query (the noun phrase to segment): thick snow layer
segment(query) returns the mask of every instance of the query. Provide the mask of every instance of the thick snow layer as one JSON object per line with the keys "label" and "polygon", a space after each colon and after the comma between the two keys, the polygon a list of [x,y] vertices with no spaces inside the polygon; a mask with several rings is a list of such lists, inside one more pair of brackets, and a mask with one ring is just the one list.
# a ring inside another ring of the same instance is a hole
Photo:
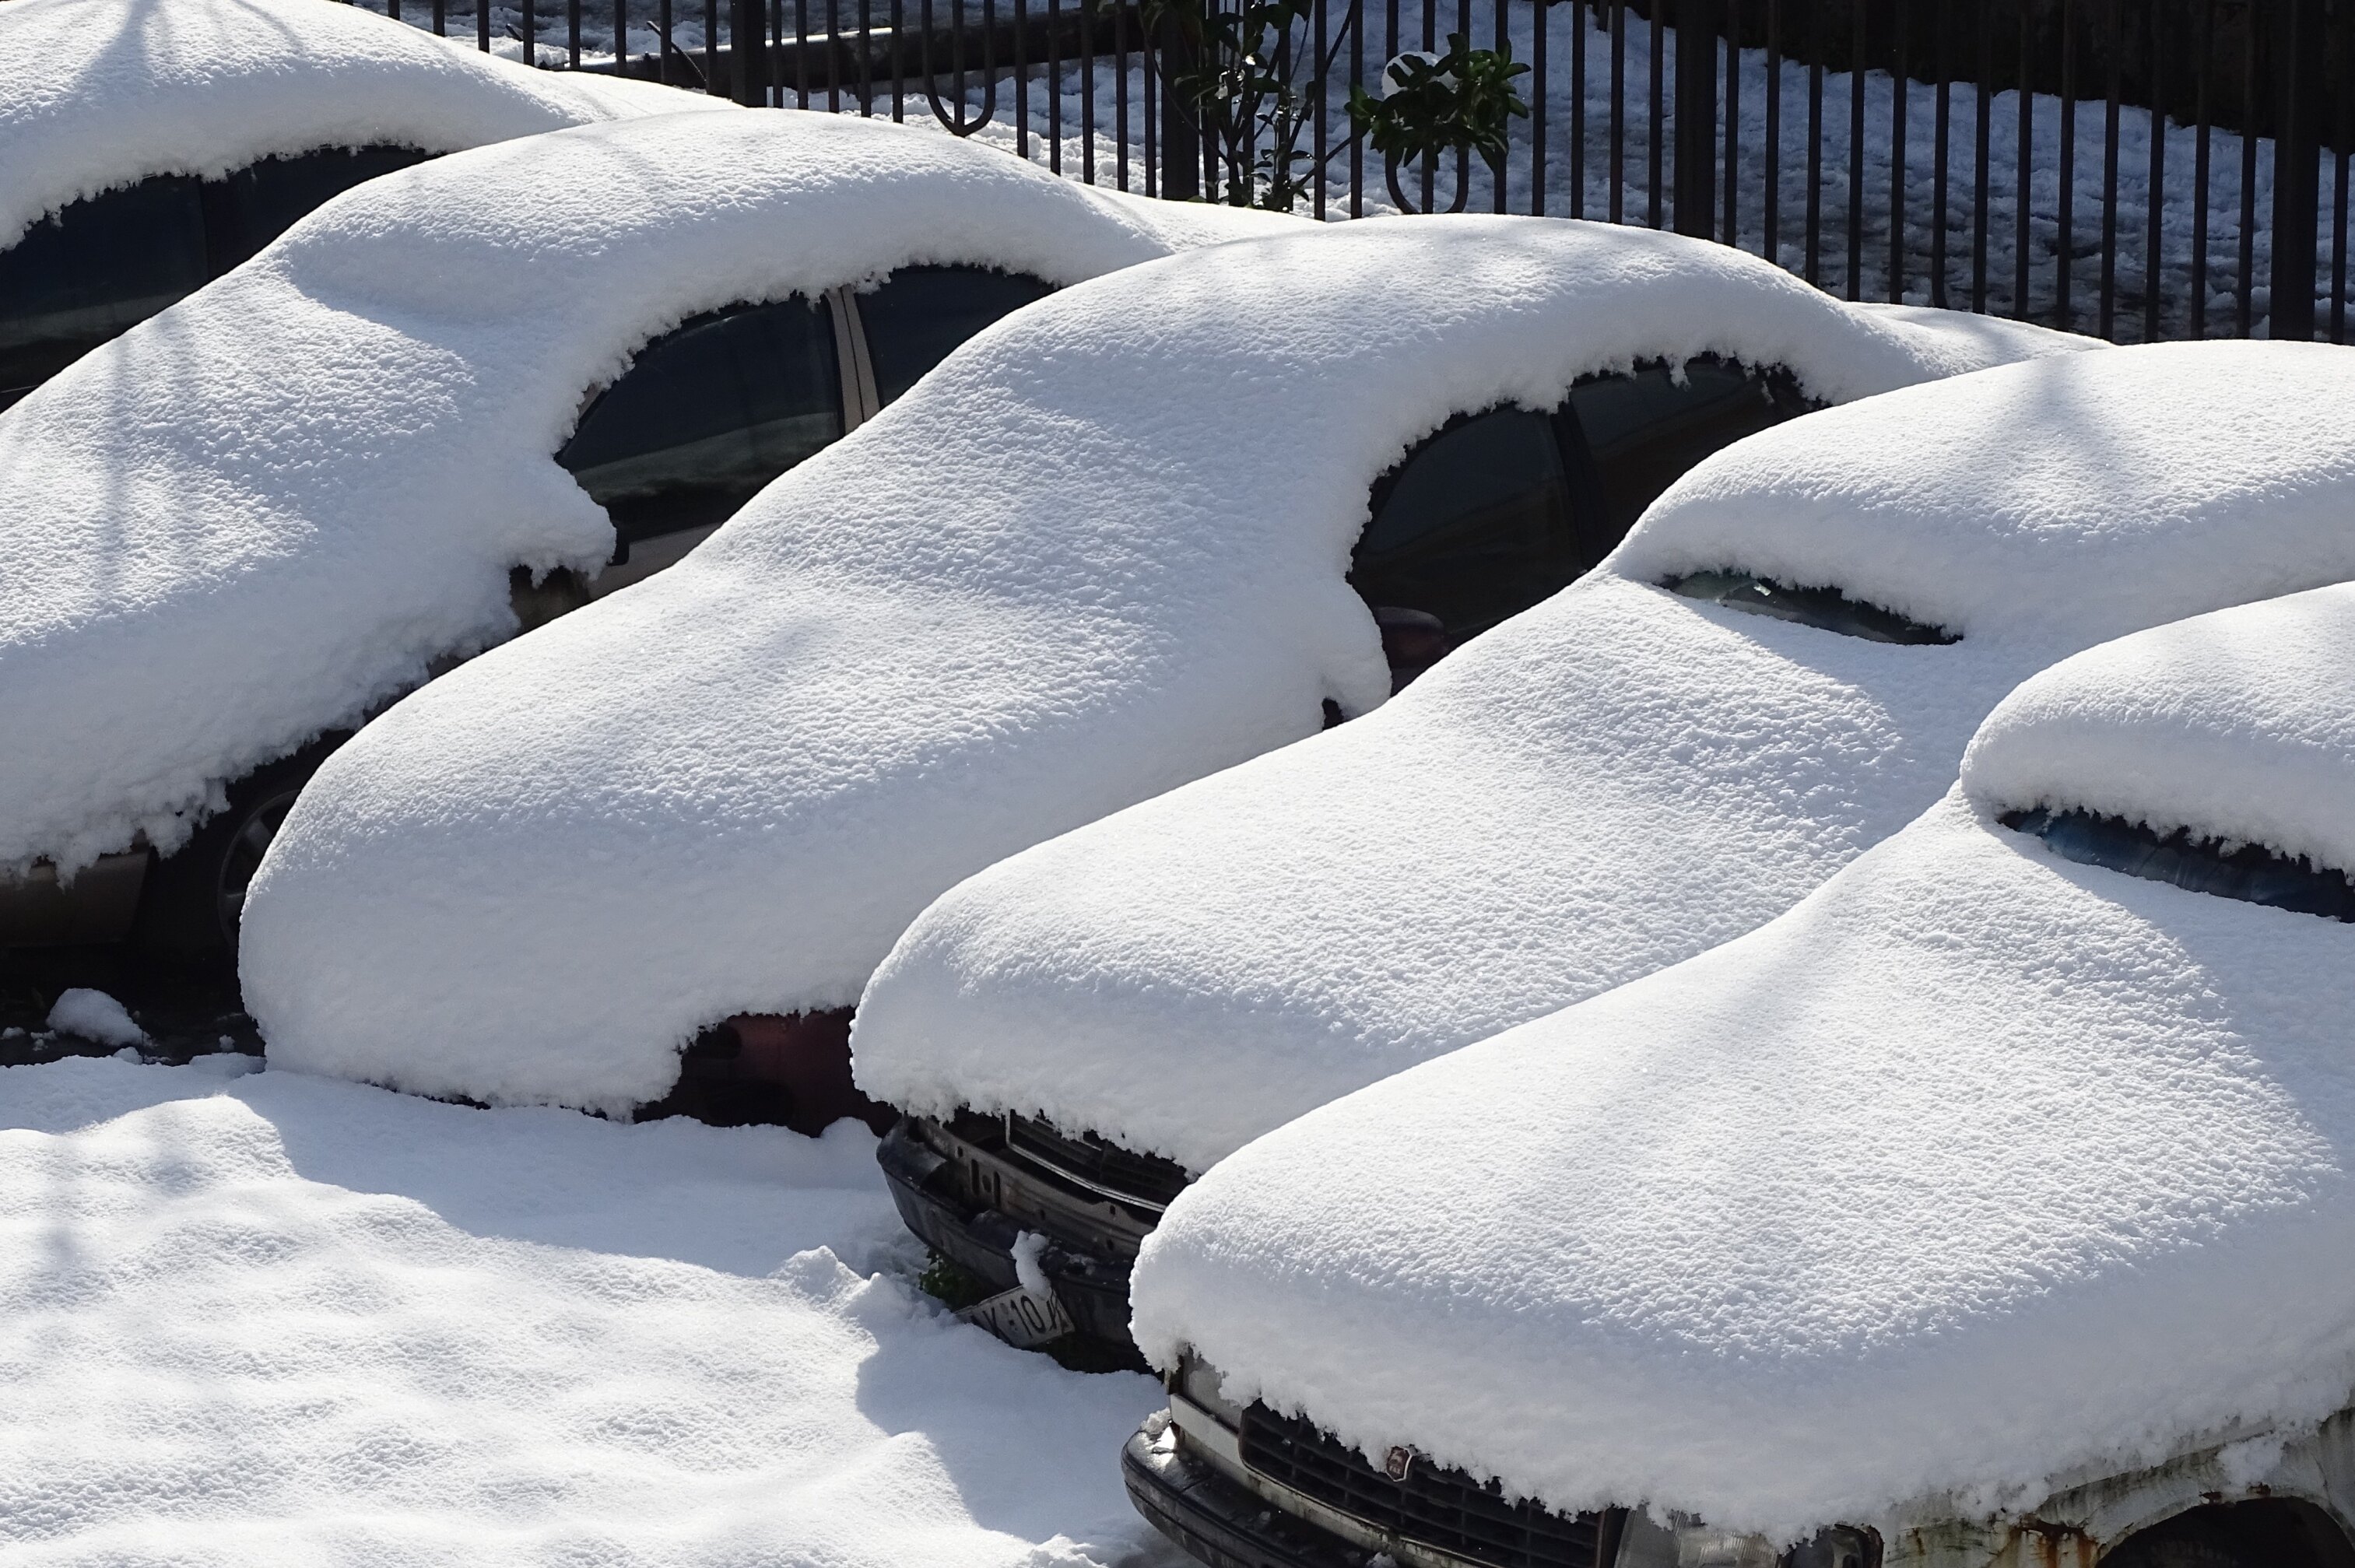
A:
{"label": "thick snow layer", "polygon": [[[1673,486],[1597,573],[1455,655],[1375,715],[1037,847],[949,891],[912,925],[866,992],[854,1040],[858,1078],[870,1094],[921,1111],[1016,1109],[1203,1168],[1252,1137],[1362,1084],[1689,956],[1763,923],[1939,796],[1979,720],[2021,678],[2086,645],[2189,613],[2355,576],[2355,436],[2339,414],[2355,396],[2355,350],[2222,343],[2129,349],[2036,361],[1893,393],[1787,423],[1722,452]],[[1892,646],[1699,604],[1648,585],[1690,571],[1726,568],[1841,591],[1963,635],[1950,646]]]}
{"label": "thick snow layer", "polygon": [[[1325,699],[1364,712],[1389,690],[1375,625],[1343,576],[1374,477],[1451,414],[1515,400],[1549,408],[1583,371],[1707,352],[1793,368],[1814,395],[1840,400],[1982,365],[1999,355],[1976,328],[1851,310],[1756,260],[1677,237],[1542,219],[1441,219],[1295,230],[1131,269],[1039,303],[975,338],[878,419],[773,484],[682,565],[496,652],[405,700],[330,762],[287,819],[246,906],[245,994],[276,1059],[426,1093],[619,1108],[665,1093],[679,1045],[719,1017],[848,1006],[908,921],[942,890],[1011,851],[1317,730]],[[2041,334],[2033,347],[2061,352],[2085,341]]]}
{"label": "thick snow layer", "polygon": [[734,302],[810,294],[918,262],[987,263],[1066,283],[1190,245],[1295,220],[1147,202],[1072,187],[996,152],[886,124],[771,111],[643,119],[477,149],[371,182],[316,212],[253,261],[84,358],[0,419],[0,506],[12,544],[0,557],[0,727],[12,747],[0,794],[0,866],[48,855],[69,870],[144,833],[169,849],[224,783],[423,681],[433,659],[473,651],[513,633],[509,568],[597,567],[613,548],[608,519],[553,459],[590,391],[617,376],[635,349],[684,317]]}
{"label": "thick snow layer", "polygon": [[2147,824],[2163,834],[2189,828],[2193,838],[2254,843],[2322,866],[2355,873],[2355,792],[2350,792],[2350,737],[2355,737],[2355,595],[2328,588],[2238,611],[2211,614],[2089,650],[2028,681],[1992,713],[1965,756],[1963,778],[1974,794],[1996,809],[2080,808]]}
{"label": "thick snow layer", "polygon": [[316,1565],[821,1563],[839,1567],[1083,1568],[1132,1557],[1151,1537],[1122,1495],[1116,1450],[1160,1392],[1141,1376],[1079,1377],[962,1325],[876,1265],[906,1266],[867,1133],[847,1123],[815,1142],[773,1129],[714,1130],[679,1120],[629,1127],[551,1111],[477,1112],[278,1072],[226,1080],[205,1060],[185,1070],[86,1061],[0,1070],[0,1555],[21,1563]]}
{"label": "thick snow layer", "polygon": [[14,243],[27,227],[69,202],[159,174],[218,176],[263,158],[335,145],[399,144],[442,154],[555,129],[645,115],[725,106],[724,101],[647,83],[534,71],[330,0],[12,0],[0,13],[0,249]]}
{"label": "thick snow layer", "polygon": [[[2355,1073],[2344,1021],[2355,1008],[2355,927],[2072,863],[1994,822],[1991,804],[1961,787],[1774,923],[1709,954],[1341,1099],[1245,1147],[1181,1196],[1143,1253],[1133,1287],[1139,1342],[1160,1361],[1190,1344],[1228,1374],[1227,1392],[1300,1411],[1372,1453],[1402,1443],[1561,1508],[1641,1502],[1785,1538],[1835,1519],[1870,1522],[1945,1494],[1968,1512],[2032,1505],[2059,1473],[2127,1468],[2234,1426],[2296,1430],[2344,1404],[2355,1381]],[[2235,778],[2289,818],[2344,824],[2355,790],[2355,718],[2344,693],[2355,590],[2342,588],[2147,633],[2033,681],[1980,750],[1986,763],[2072,746],[2097,691],[2145,743],[2102,759],[2128,772],[2195,755],[2220,784],[2214,705],[2228,685],[2248,704],[2244,736],[2260,757],[2305,743],[2305,773]],[[2175,748],[2141,678],[2187,679]],[[2203,644],[2245,656],[2221,668],[2188,657]]]}
{"label": "thick snow layer", "polygon": [[130,1048],[147,1043],[147,1036],[119,1000],[103,991],[87,987],[68,987],[61,992],[45,1019],[49,1029],[103,1044]]}

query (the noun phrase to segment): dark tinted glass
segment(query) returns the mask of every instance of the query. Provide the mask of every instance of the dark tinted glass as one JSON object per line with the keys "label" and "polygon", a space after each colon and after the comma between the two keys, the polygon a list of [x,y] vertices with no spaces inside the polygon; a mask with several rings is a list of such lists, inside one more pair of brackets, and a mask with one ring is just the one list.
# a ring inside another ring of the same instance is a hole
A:
{"label": "dark tinted glass", "polygon": [[1372,518],[1356,549],[1351,579],[1362,596],[1378,608],[1418,611],[1436,618],[1451,646],[1541,600],[1572,581],[1582,570],[1572,517],[1572,492],[1553,417],[1505,407],[1455,423],[1425,442],[1375,487]]}
{"label": "dark tinted glass", "polygon": [[1913,645],[1947,645],[1960,640],[1957,635],[1913,620],[1877,605],[1856,601],[1828,587],[1796,588],[1750,574],[1726,571],[1696,572],[1662,582],[1662,586],[1683,596],[1878,642]]}
{"label": "dark tinted glass", "polygon": [[1593,456],[1611,537],[1622,538],[1652,500],[1691,466],[1725,445],[1802,411],[1806,408],[1785,379],[1708,358],[1687,362],[1681,385],[1660,365],[1590,379],[1573,388],[1570,400]]}
{"label": "dark tinted glass", "polygon": [[206,282],[206,252],[200,184],[190,177],[160,176],[72,204],[33,228],[0,256],[0,406],[5,406],[86,352],[170,304]]}
{"label": "dark tinted glass", "polygon": [[2038,837],[2062,858],[2193,891],[2347,922],[2355,922],[2355,885],[2340,871],[2316,868],[2302,858],[2292,859],[2251,844],[2229,850],[2216,839],[2194,840],[2185,829],[2163,836],[2143,825],[2081,810],[2037,811],[2007,813],[1999,819],[2005,826]]}
{"label": "dark tinted glass", "polygon": [[879,399],[888,405],[961,344],[1003,316],[1053,292],[1052,286],[1033,277],[968,266],[922,266],[900,269],[872,292],[858,296],[858,314],[864,325]]}
{"label": "dark tinted glass", "polygon": [[595,401],[558,458],[610,514],[620,535],[622,560],[632,540],[723,521],[768,482],[842,435],[840,385],[830,315],[824,307],[794,300],[773,304],[741,307],[695,319],[642,350],[631,368]]}
{"label": "dark tinted glass", "polygon": [[268,158],[231,175],[219,186],[211,261],[214,273],[225,272],[252,256],[301,219],[337,195],[363,182],[426,160],[428,155],[407,147],[376,146],[357,150],[328,148],[293,156]]}

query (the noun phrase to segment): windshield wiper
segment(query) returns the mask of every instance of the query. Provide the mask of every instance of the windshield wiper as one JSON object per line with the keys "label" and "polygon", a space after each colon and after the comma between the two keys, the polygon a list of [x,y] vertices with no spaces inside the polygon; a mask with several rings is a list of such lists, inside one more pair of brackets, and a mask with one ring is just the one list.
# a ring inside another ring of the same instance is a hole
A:
{"label": "windshield wiper", "polygon": [[1829,587],[1796,588],[1750,573],[1721,571],[1695,572],[1663,581],[1660,586],[1679,595],[1738,610],[1810,625],[1833,633],[1883,643],[1908,645],[1949,645],[1961,641],[1959,635],[1917,622],[1891,610],[1854,600]]}

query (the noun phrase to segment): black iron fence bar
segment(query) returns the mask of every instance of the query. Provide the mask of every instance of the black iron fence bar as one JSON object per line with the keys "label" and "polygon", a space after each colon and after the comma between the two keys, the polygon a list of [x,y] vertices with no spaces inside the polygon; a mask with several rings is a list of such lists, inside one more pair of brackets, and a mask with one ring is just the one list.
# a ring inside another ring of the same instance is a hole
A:
{"label": "black iron fence bar", "polygon": [[[1530,115],[1515,123],[1501,164],[1456,149],[1397,168],[1400,204],[1431,209],[1481,201],[1497,212],[1563,210],[1710,235],[1794,268],[1847,297],[1953,303],[2137,340],[2221,333],[2348,337],[2355,105],[2355,0],[1382,0],[1380,38],[1363,7],[1314,0],[1259,61],[1293,86],[1269,119],[1223,112],[1211,125],[1167,86],[1180,69],[1204,80],[1232,61],[1193,58],[1178,32],[1144,33],[1140,0],[918,0],[706,1],[700,39],[674,36],[674,0],[613,0],[610,63],[599,0],[509,0],[496,17],[477,0],[474,40],[551,67],[620,70],[763,102],[871,114],[904,119],[911,78],[959,134],[993,123],[1003,92],[1012,99],[1014,148],[1057,172],[1167,196],[1252,200],[1281,158],[1305,212],[1359,216],[1388,177],[1342,111],[1347,90],[1381,87],[1388,59],[1463,32],[1477,48],[1510,39]],[[447,33],[449,0],[382,0],[386,9]],[[1223,48],[1244,0],[1205,0],[1219,8],[1207,48]],[[2101,112],[2098,180],[2093,146],[2079,120]],[[1994,123],[2005,91],[2016,94],[2016,127]],[[1827,114],[1826,89],[1847,95],[1842,123]]]}
{"label": "black iron fence bar", "polygon": [[1994,0],[1980,0],[1978,10],[1978,67],[1975,103],[1972,246],[1972,311],[1982,312],[1987,309],[1988,247],[1991,215],[1991,175],[1990,163],[1994,91]]}
{"label": "black iron fence bar", "polygon": [[[1892,45],[1895,63],[1891,77],[1890,227],[1886,287],[1891,303],[1902,301],[1906,259],[1904,249],[1906,196],[1908,191],[1906,91],[1908,76],[1906,6],[1900,5],[1892,10]],[[1853,75],[1859,83],[1867,80],[1861,50]],[[1863,7],[1858,6],[1858,15],[1863,16]]]}
{"label": "black iron fence bar", "polygon": [[1950,208],[1950,165],[1952,58],[1950,47],[1952,13],[1943,6],[1936,14],[1932,49],[1935,80],[1934,89],[1934,148],[1933,165],[1934,197],[1929,302],[1934,307],[1947,307],[1948,232]]}

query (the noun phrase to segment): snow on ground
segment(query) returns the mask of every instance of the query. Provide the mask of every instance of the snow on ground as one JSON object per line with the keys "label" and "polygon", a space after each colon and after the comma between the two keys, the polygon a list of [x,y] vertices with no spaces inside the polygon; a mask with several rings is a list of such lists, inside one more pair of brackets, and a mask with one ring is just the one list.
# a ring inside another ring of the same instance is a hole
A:
{"label": "snow on ground", "polygon": [[[862,997],[853,1044],[858,1083],[875,1097],[922,1113],[1018,1111],[1203,1169],[1253,1137],[1352,1089],[1704,951],[1770,919],[1940,795],[1980,720],[2025,676],[2088,644],[2207,609],[2355,576],[2355,449],[2339,413],[2355,396],[2355,348],[2224,343],[2158,346],[2043,360],[1897,391],[1779,426],[1710,458],[1658,499],[1617,554],[1579,584],[1472,643],[1375,714],[1037,846],[949,891],[912,923]],[[1894,646],[1695,603],[1651,586],[1690,571],[1732,569],[1841,592],[1962,635],[1953,646]]]}
{"label": "snow on ground", "polygon": [[884,124],[773,111],[655,117],[476,149],[381,178],[330,202],[245,266],[90,355],[0,419],[0,494],[13,544],[0,559],[0,731],[15,742],[0,794],[0,867],[48,856],[69,871],[144,834],[168,852],[230,780],[424,681],[433,663],[512,635],[509,568],[600,567],[614,539],[605,515],[553,459],[591,390],[615,378],[638,347],[689,315],[736,302],[789,298],[927,261],[991,264],[1067,283],[1192,244],[1295,225],[1276,215],[1178,207],[1078,188],[991,151]]}
{"label": "snow on ground", "polygon": [[147,1044],[147,1035],[119,1000],[103,991],[88,987],[68,987],[61,992],[45,1019],[48,1029],[103,1044],[127,1048]]}
{"label": "snow on ground", "polygon": [[[1742,248],[1773,258],[1849,297],[1891,298],[1890,205],[1896,81],[1883,71],[1864,74],[1865,135],[1859,151],[1850,147],[1851,74],[1824,72],[1817,246],[1812,264],[1806,250],[1808,67],[1780,61],[1775,230],[1771,247],[1765,227],[1768,69],[1764,48],[1742,50],[1739,74],[1737,232]],[[2056,322],[2063,161],[2072,183],[2070,325],[2093,331],[2098,320],[2106,104],[2095,97],[2074,102],[2074,147],[2062,158],[2062,99],[2034,93],[2024,160],[2016,90],[1989,98],[1986,273],[1990,308]],[[1508,32],[1517,61],[1535,61],[1535,16],[1546,19],[1546,74],[1518,79],[1525,99],[1541,90],[1548,114],[1543,179],[1534,178],[1531,123],[1513,121],[1506,194],[1509,210],[1528,212],[1541,183],[1546,213],[1602,218],[1612,212],[1608,124],[1614,96],[1607,8],[1593,3],[1511,7]],[[1124,65],[1107,52],[1089,73],[1078,60],[1000,76],[994,115],[979,135],[1077,177],[1089,164],[1082,129],[1092,126],[1094,178],[1111,184],[1125,141],[1133,187],[1143,189],[1146,72],[1140,55]],[[1945,140],[1949,193],[1942,224],[1934,179],[1939,143],[1934,86],[1918,80],[1906,84],[1902,295],[1927,304],[1941,228],[1948,303],[1968,303],[1975,245],[1970,207],[1978,174],[1977,86],[1954,83]],[[2243,138],[2218,129],[2211,133],[2204,288],[2206,334],[2232,333],[2239,281],[2251,281],[2253,327],[2262,333],[2270,304],[2272,143],[2260,139],[2253,179],[2244,192]],[[1619,97],[1625,123],[1617,178],[1627,220],[1650,222],[1656,187],[1667,210],[1675,176],[1675,29],[1661,43],[1662,114],[1651,116],[1652,45],[1648,21],[1627,14]],[[2116,176],[2116,333],[2125,342],[2142,339],[2154,118],[2147,110],[2121,105]],[[2191,127],[2165,121],[2158,278],[2161,336],[2190,336],[2198,136]],[[1438,7],[1427,47],[1424,5],[1400,0],[1394,35],[1387,7],[1369,7],[1355,69],[1369,84],[1397,49],[1438,47],[1458,22],[1454,7]],[[1349,128],[1344,110],[1352,51],[1344,39],[1328,102],[1328,212],[1347,216]],[[2322,154],[2317,292],[2326,323],[2335,248],[2338,155]],[[895,109],[889,78],[874,83],[868,112],[932,121],[919,82],[905,82]],[[562,60],[569,25],[561,5],[535,8],[539,60]],[[655,53],[656,0],[627,0],[633,54]],[[581,16],[588,59],[610,48],[613,8],[590,0]],[[1363,155],[1364,211],[1393,211],[1377,155]],[[524,27],[519,6],[493,6],[496,48],[517,56]],[[700,64],[702,11],[679,5],[672,37]],[[832,15],[849,32],[860,14],[850,0],[809,5],[809,31],[823,35]],[[1855,277],[1849,269],[1850,171],[1865,193]],[[855,83],[813,93],[812,107],[860,111]],[[1476,159],[1469,207],[1485,211],[1494,200],[1493,180]],[[1572,163],[1572,123],[1582,103],[1588,126],[1583,166]],[[449,10],[451,31],[473,37],[473,9],[461,4]],[[2244,196],[2254,216],[2245,271],[2240,254]],[[2024,247],[2030,267],[2025,303],[2017,293],[2016,265]],[[976,84],[958,112],[979,119],[986,105]],[[1453,164],[1435,186],[1442,206],[1454,197]],[[1474,27],[1476,45],[1488,45],[1494,25],[1485,14]],[[1573,75],[1574,45],[1583,37],[1585,80]],[[888,27],[889,11],[878,3],[869,20]],[[405,15],[421,24],[426,13],[411,0]],[[1331,6],[1337,36],[1348,8]]]}
{"label": "snow on ground", "polygon": [[[2081,656],[2030,680],[1980,737],[1967,783],[1774,923],[1710,953],[1339,1100],[1247,1147],[1180,1197],[1145,1249],[1134,1286],[1138,1342],[1161,1361],[1189,1343],[1225,1371],[1230,1397],[1263,1396],[1377,1454],[1399,1443],[1561,1509],[1640,1502],[1788,1539],[1832,1520],[1882,1525],[1905,1503],[1977,1514],[2033,1504],[2061,1471],[2127,1469],[2226,1429],[2293,1435],[2345,1403],[2355,1382],[2355,1077],[2344,1021],[2355,1008],[2355,926],[2075,864],[1993,820],[2020,788],[2061,805],[2166,797],[2163,821],[2344,847],[2355,779],[2355,588],[2339,587],[2169,624]],[[2294,751],[2302,766],[2276,775],[2261,763]],[[2118,744],[2079,749],[2105,723]]]}
{"label": "snow on ground", "polygon": [[1464,219],[1294,229],[1113,273],[1030,306],[976,336],[878,418],[773,484],[682,564],[478,659],[397,706],[328,762],[284,822],[245,906],[244,995],[275,1060],[428,1093],[621,1109],[667,1091],[680,1044],[726,1015],[847,1007],[908,921],[944,888],[1008,852],[1317,730],[1326,699],[1363,713],[1390,689],[1376,626],[1344,577],[1374,478],[1450,415],[1514,400],[1547,409],[1585,371],[1708,352],[1793,369],[1813,396],[1838,401],[2019,355],[2085,347],[2052,335],[1998,347],[1972,322],[1946,327],[1845,307],[1756,259],[1675,236],[1545,219]]}
{"label": "snow on ground", "polygon": [[802,1563],[1069,1568],[1122,1561],[1149,1545],[1117,1479],[1117,1444],[1160,1396],[1146,1378],[1078,1376],[959,1324],[905,1284],[900,1236],[864,1129],[846,1121],[815,1142],[775,1129],[713,1129],[681,1121],[623,1126],[561,1112],[471,1110],[276,1071],[238,1077],[252,1059],[225,1055],[175,1070],[86,1060],[0,1070],[0,1553],[15,1563],[300,1565]]}
{"label": "snow on ground", "polygon": [[728,107],[720,101],[645,83],[533,71],[388,22],[353,5],[299,0],[13,0],[0,14],[0,249],[14,243],[27,227],[69,202],[161,173],[215,177],[269,155],[388,143],[441,154],[555,129],[641,115]]}

